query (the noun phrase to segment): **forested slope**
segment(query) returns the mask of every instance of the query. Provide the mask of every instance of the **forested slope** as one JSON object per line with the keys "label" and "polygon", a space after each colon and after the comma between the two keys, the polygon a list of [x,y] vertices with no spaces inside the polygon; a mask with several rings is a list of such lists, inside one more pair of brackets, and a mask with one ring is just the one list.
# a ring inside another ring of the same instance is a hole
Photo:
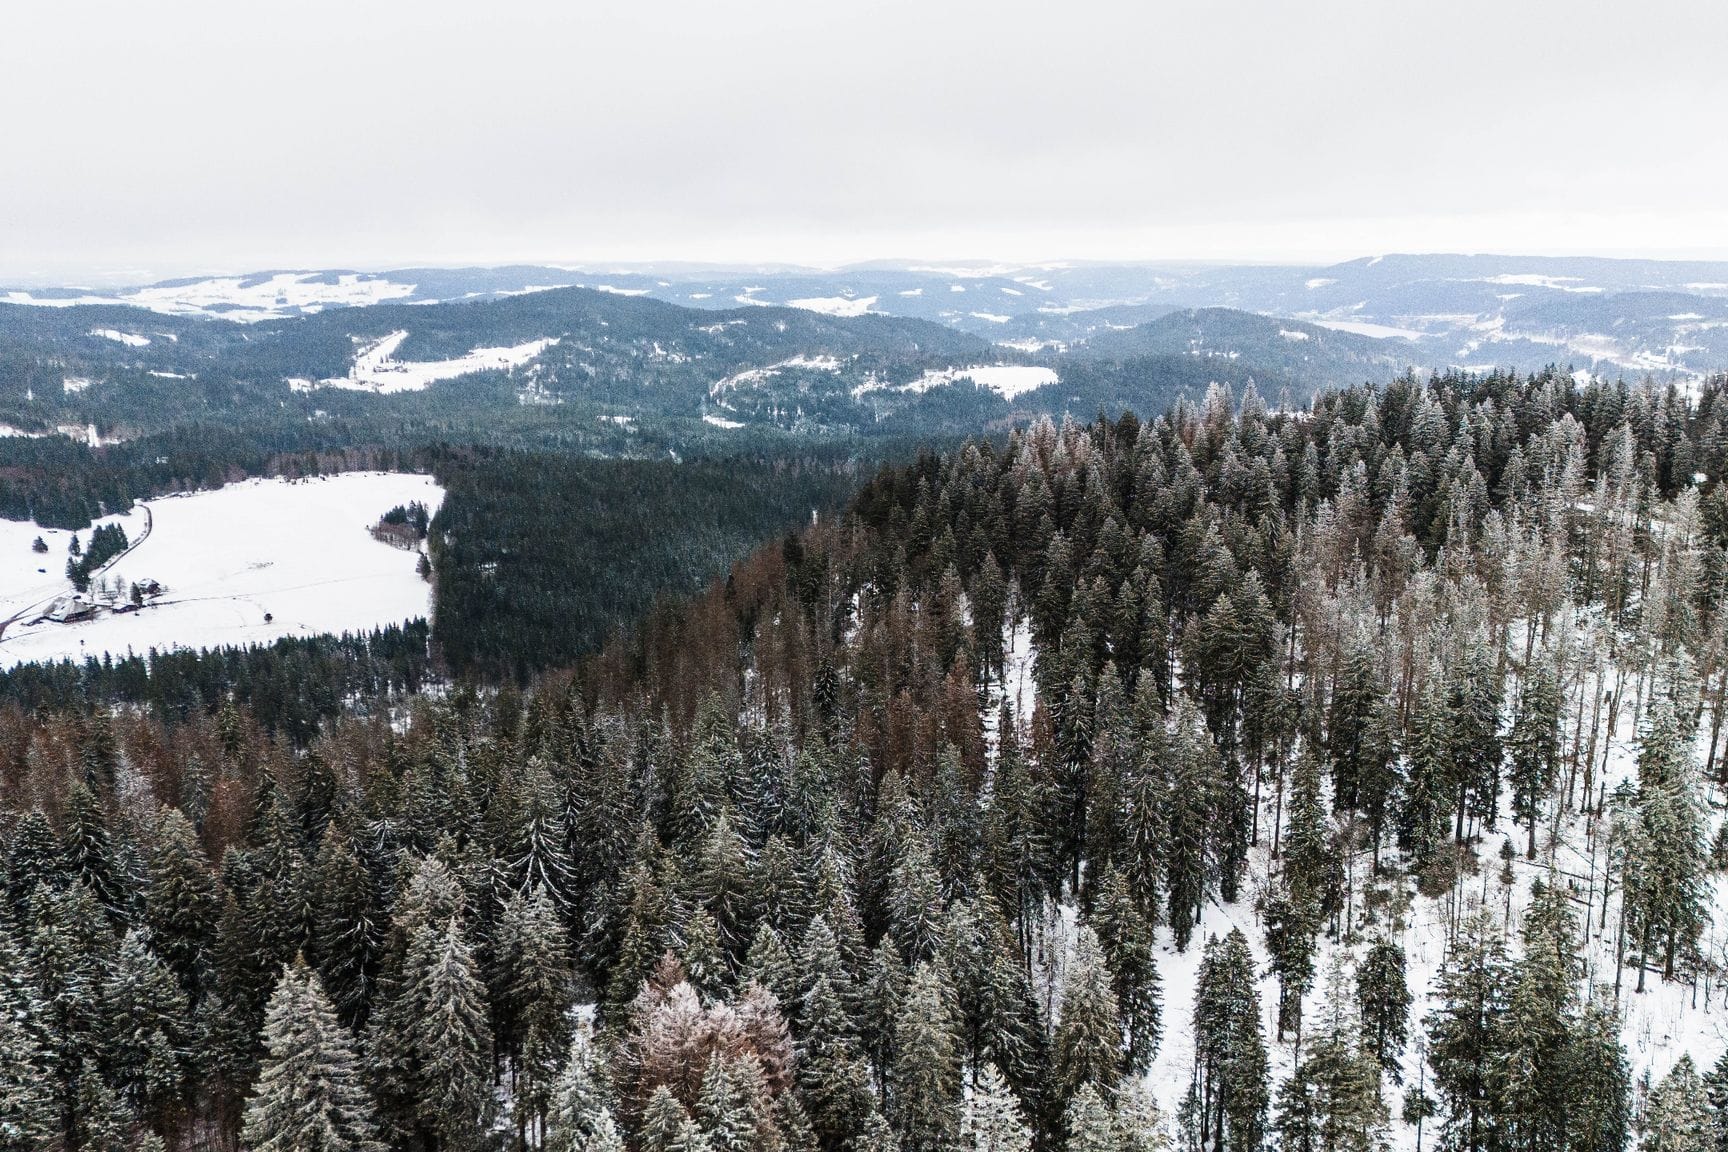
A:
{"label": "forested slope", "polygon": [[1327,395],[1297,414],[1217,391],[1160,419],[1037,426],[879,474],[851,508],[755,554],[701,597],[663,609],[572,674],[347,709],[300,742],[231,701],[171,711],[108,710],[95,692],[59,711],[0,709],[7,921],[0,943],[0,1099],[28,1147],[301,1147],[318,1124],[343,1148],[735,1149],[1369,1149],[1391,1141],[1469,1151],[1715,1147],[1725,1077],[1716,1071],[1724,933],[1713,923],[1728,639],[1723,381],[1697,399],[1552,375],[1414,380]]}

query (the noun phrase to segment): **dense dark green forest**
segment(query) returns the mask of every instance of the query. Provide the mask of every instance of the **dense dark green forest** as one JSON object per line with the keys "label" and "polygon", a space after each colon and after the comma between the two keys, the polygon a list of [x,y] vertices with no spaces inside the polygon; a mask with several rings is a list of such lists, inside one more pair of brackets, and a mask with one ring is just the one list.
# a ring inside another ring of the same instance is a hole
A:
{"label": "dense dark green forest", "polygon": [[[376,665],[396,641],[104,669],[13,675],[0,716],[5,892],[0,956],[0,1138],[27,1149],[776,1150],[1152,1150],[1368,1152],[1416,1133],[1450,1151],[1707,1152],[1728,1128],[1728,1059],[1701,1015],[1723,999],[1724,937],[1715,921],[1728,645],[1727,383],[1699,394],[1575,382],[1553,373],[1416,379],[1328,394],[1296,413],[1218,389],[1161,417],[1039,424],[880,471],[849,506],[761,548],[698,596],[665,605],[579,666],[515,684],[422,692]],[[260,683],[339,706],[261,701]],[[339,679],[370,659],[375,691]],[[299,654],[304,678],[265,671]]]}
{"label": "dense dark green forest", "polygon": [[605,461],[539,454],[477,452],[449,454],[436,465],[447,499],[429,527],[438,603],[435,636],[441,658],[457,677],[524,678],[532,671],[567,666],[596,649],[615,631],[642,619],[659,598],[694,593],[762,539],[837,510],[858,485],[857,464],[844,458],[698,460],[687,462]]}

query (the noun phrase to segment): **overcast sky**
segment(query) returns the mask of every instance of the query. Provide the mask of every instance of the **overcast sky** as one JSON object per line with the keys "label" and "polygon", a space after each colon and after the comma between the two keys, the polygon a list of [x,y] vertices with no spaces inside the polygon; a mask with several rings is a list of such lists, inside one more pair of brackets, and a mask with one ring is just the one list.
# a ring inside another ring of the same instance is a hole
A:
{"label": "overcast sky", "polygon": [[1718,0],[1428,0],[973,2],[878,0],[513,2],[73,3],[7,4],[0,25],[5,130],[0,135],[0,281],[121,280],[258,268],[679,259],[832,263],[877,258],[1333,260],[1389,250],[1728,256],[1728,8]]}

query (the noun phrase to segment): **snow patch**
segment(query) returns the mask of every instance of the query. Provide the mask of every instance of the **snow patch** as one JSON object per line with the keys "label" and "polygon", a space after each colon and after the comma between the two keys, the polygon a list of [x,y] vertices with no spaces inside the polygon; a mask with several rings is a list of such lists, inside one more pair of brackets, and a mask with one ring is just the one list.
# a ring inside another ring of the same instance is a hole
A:
{"label": "snow patch", "polygon": [[294,391],[309,391],[318,386],[387,394],[423,390],[434,382],[480,372],[509,370],[527,363],[558,342],[560,338],[546,338],[508,347],[476,348],[459,358],[428,362],[397,361],[393,355],[410,333],[398,330],[368,344],[358,337],[354,338],[361,347],[347,375],[314,382],[301,378],[292,378],[287,382]]}
{"label": "snow patch", "polygon": [[[892,390],[913,393],[923,393],[935,388],[953,384],[960,380],[970,380],[979,386],[993,390],[1011,402],[1017,395],[1059,382],[1057,373],[1048,367],[1016,365],[979,366],[959,368],[927,369],[919,378]],[[889,388],[887,384],[873,378],[853,390],[855,400],[867,392]]]}
{"label": "snow patch", "polygon": [[92,329],[87,335],[114,341],[134,348],[147,346],[152,342],[149,338],[144,336],[112,329]]}
{"label": "snow patch", "polygon": [[868,313],[877,301],[878,296],[860,297],[836,296],[795,299],[787,302],[787,306],[839,317],[856,317]]}

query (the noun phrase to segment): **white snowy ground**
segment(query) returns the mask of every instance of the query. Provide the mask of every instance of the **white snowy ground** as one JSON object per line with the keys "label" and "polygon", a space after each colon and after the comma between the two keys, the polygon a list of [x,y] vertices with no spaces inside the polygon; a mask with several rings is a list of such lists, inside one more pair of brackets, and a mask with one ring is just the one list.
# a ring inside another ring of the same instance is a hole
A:
{"label": "white snowy ground", "polygon": [[[417,500],[435,513],[444,495],[430,476],[398,473],[348,473],[302,480],[250,480],[211,491],[147,501],[152,528],[146,540],[110,565],[105,579],[119,587],[153,578],[167,589],[158,602],[140,611],[72,624],[31,623],[54,597],[72,591],[64,575],[70,532],[44,529],[28,522],[0,521],[0,621],[18,615],[0,637],[0,666],[132,652],[266,643],[281,637],[365,630],[430,614],[431,585],[417,575],[417,554],[375,541],[367,530],[390,508]],[[144,505],[100,522],[122,524],[134,542],[146,529]],[[32,552],[31,543],[38,534],[50,546],[46,554]]]}
{"label": "white snowy ground", "polygon": [[486,371],[506,371],[527,363],[558,342],[559,338],[546,338],[506,347],[475,348],[463,356],[440,361],[421,362],[397,360],[394,355],[409,334],[407,330],[399,330],[370,343],[355,339],[358,346],[354,362],[345,376],[313,381],[303,378],[290,378],[287,382],[293,391],[310,391],[322,387],[390,394],[423,390],[434,382]]}
{"label": "white snowy ground", "polygon": [[[980,386],[994,391],[1010,402],[1020,394],[1058,383],[1058,375],[1053,369],[1039,366],[1011,365],[974,365],[965,367],[926,370],[919,378],[893,389],[904,392],[922,393],[938,387],[948,386],[962,380],[969,380]],[[866,393],[893,387],[883,382],[873,380],[852,389],[853,398],[857,399]]]}
{"label": "white snowy ground", "polygon": [[[1637,969],[1624,968],[1617,997],[1614,988],[1618,896],[1611,903],[1605,932],[1601,928],[1601,894],[1607,867],[1606,820],[1598,827],[1594,861],[1588,851],[1583,816],[1563,820],[1553,857],[1557,871],[1577,884],[1573,913],[1580,916],[1586,894],[1594,893],[1594,910],[1584,953],[1585,979],[1579,989],[1615,1001],[1622,1016],[1622,1037],[1633,1079],[1635,1103],[1687,1053],[1701,1070],[1710,1068],[1728,1047],[1728,981],[1713,976],[1708,989],[1681,979],[1665,983],[1655,967],[1647,975],[1645,992],[1636,993]],[[1162,1041],[1147,1080],[1167,1123],[1172,1123],[1191,1083],[1194,1057],[1192,1010],[1204,942],[1240,927],[1260,970],[1259,995],[1275,1090],[1290,1075],[1296,1054],[1293,1042],[1276,1043],[1277,987],[1254,906],[1271,868],[1269,853],[1272,810],[1268,800],[1260,811],[1260,845],[1253,849],[1239,900],[1235,904],[1209,903],[1186,951],[1176,952],[1168,926],[1158,928],[1158,963],[1163,992]],[[1511,822],[1509,792],[1503,792],[1497,831],[1485,834],[1478,848],[1481,869],[1462,882],[1460,922],[1476,907],[1485,906],[1497,924],[1511,923],[1510,955],[1517,955],[1519,927],[1533,880],[1546,877],[1552,826],[1539,827],[1537,860],[1524,860],[1525,832]],[[1392,1148],[1405,1152],[1415,1148],[1416,1130],[1398,1121],[1404,1090],[1418,1085],[1422,1061],[1417,1052],[1424,1019],[1435,1006],[1433,982],[1444,960],[1448,899],[1416,896],[1398,941],[1406,949],[1407,983],[1414,996],[1402,1088],[1385,1083]],[[982,717],[992,758],[996,747],[996,711],[1005,692],[1016,704],[1016,723],[1029,723],[1036,693],[1030,674],[1036,652],[1023,621],[1007,631],[1006,685],[990,685]],[[1606,758],[1607,791],[1612,794],[1616,781],[1637,775],[1633,706],[1628,691]],[[1311,1024],[1323,1018],[1328,972],[1340,950],[1358,958],[1374,937],[1370,928],[1348,947],[1322,936],[1317,950],[1315,986],[1304,1001],[1304,1019]],[[1713,920],[1701,940],[1701,952],[1720,969],[1728,958],[1728,878],[1712,875],[1707,909]],[[1046,929],[1055,969],[1072,944],[1074,908],[1064,905]],[[1500,881],[1500,845],[1509,836],[1518,850],[1510,892]],[[1365,852],[1353,863],[1358,909],[1368,876],[1369,859]],[[1711,836],[1724,798],[1713,788]],[[1709,732],[1702,724],[1696,758],[1703,764]],[[1433,1125],[1426,1125],[1424,1146],[1435,1147]],[[1346,963],[1346,985],[1353,993],[1353,970]],[[1060,988],[1060,973],[1051,972],[1055,990]]]}

